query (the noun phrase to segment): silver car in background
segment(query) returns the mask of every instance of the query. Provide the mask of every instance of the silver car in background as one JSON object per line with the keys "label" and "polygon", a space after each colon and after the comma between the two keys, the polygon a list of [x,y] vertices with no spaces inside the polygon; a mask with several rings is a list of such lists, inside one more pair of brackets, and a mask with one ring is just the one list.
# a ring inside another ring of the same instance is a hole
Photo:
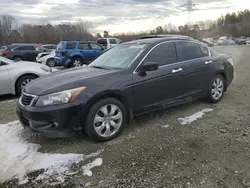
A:
{"label": "silver car in background", "polygon": [[0,57],[0,95],[10,94],[19,95],[21,94],[22,90],[28,83],[37,78],[44,75],[50,74],[52,71],[50,67],[36,63],[20,61],[21,62],[15,62],[6,58],[2,57]]}

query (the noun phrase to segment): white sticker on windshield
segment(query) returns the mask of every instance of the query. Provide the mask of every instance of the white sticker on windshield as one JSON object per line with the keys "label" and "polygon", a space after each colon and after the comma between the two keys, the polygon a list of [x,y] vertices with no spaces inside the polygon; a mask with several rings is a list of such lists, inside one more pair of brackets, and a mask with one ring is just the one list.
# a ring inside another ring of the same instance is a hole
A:
{"label": "white sticker on windshield", "polygon": [[144,48],[146,46],[144,45],[133,45],[128,48]]}

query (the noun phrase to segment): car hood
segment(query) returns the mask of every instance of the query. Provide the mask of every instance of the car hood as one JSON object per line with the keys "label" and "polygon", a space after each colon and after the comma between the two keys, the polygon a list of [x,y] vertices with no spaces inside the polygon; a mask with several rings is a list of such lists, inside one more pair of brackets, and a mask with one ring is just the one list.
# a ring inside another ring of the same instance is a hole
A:
{"label": "car hood", "polygon": [[25,67],[23,66],[30,67],[43,67],[46,65],[42,65],[38,63],[34,62],[22,61],[18,61],[20,62],[14,62],[10,65],[17,67]]}
{"label": "car hood", "polygon": [[31,83],[27,85],[24,91],[27,93],[35,95],[43,95],[61,91],[70,89],[89,85],[88,80],[92,79],[93,78],[112,73],[112,72],[116,72],[116,70],[110,70],[100,69],[88,67],[83,67],[85,68],[76,68],[68,70],[61,71],[55,72],[47,76],[41,77],[35,80]]}

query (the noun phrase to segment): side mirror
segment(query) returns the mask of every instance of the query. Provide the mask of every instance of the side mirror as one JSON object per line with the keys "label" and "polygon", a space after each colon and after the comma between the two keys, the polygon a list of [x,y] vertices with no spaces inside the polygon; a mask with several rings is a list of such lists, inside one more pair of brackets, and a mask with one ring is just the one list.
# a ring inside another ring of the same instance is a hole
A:
{"label": "side mirror", "polygon": [[143,70],[147,72],[148,71],[154,71],[158,69],[159,67],[158,63],[156,62],[146,62],[145,64],[144,62],[143,69]]}

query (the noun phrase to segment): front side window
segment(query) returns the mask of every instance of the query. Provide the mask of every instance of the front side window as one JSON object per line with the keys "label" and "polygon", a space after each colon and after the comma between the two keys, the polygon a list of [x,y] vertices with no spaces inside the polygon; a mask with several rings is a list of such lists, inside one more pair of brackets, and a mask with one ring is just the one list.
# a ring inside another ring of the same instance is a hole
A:
{"label": "front side window", "polygon": [[91,48],[97,50],[102,50],[102,47],[99,45],[94,43],[90,43]]}
{"label": "front side window", "polygon": [[154,62],[158,63],[159,66],[163,66],[169,64],[175,63],[177,60],[177,55],[175,45],[173,42],[168,42],[159,45],[154,48],[145,59],[144,62]]}
{"label": "front side window", "polygon": [[79,49],[83,50],[87,50],[90,49],[89,46],[89,44],[87,43],[79,43],[78,48]]}
{"label": "front side window", "polygon": [[70,50],[75,49],[76,43],[77,42],[68,42],[66,46],[66,49]]}
{"label": "front side window", "polygon": [[123,69],[129,67],[132,63],[135,58],[144,51],[144,49],[145,45],[139,45],[127,44],[125,45],[118,45],[110,49],[104,53],[92,62],[89,66],[90,67],[100,67],[110,69]]}
{"label": "front side window", "polygon": [[185,61],[193,59],[200,58],[202,57],[201,48],[200,50],[199,44],[192,42],[178,42],[176,43],[179,51],[178,54],[179,61]]}

